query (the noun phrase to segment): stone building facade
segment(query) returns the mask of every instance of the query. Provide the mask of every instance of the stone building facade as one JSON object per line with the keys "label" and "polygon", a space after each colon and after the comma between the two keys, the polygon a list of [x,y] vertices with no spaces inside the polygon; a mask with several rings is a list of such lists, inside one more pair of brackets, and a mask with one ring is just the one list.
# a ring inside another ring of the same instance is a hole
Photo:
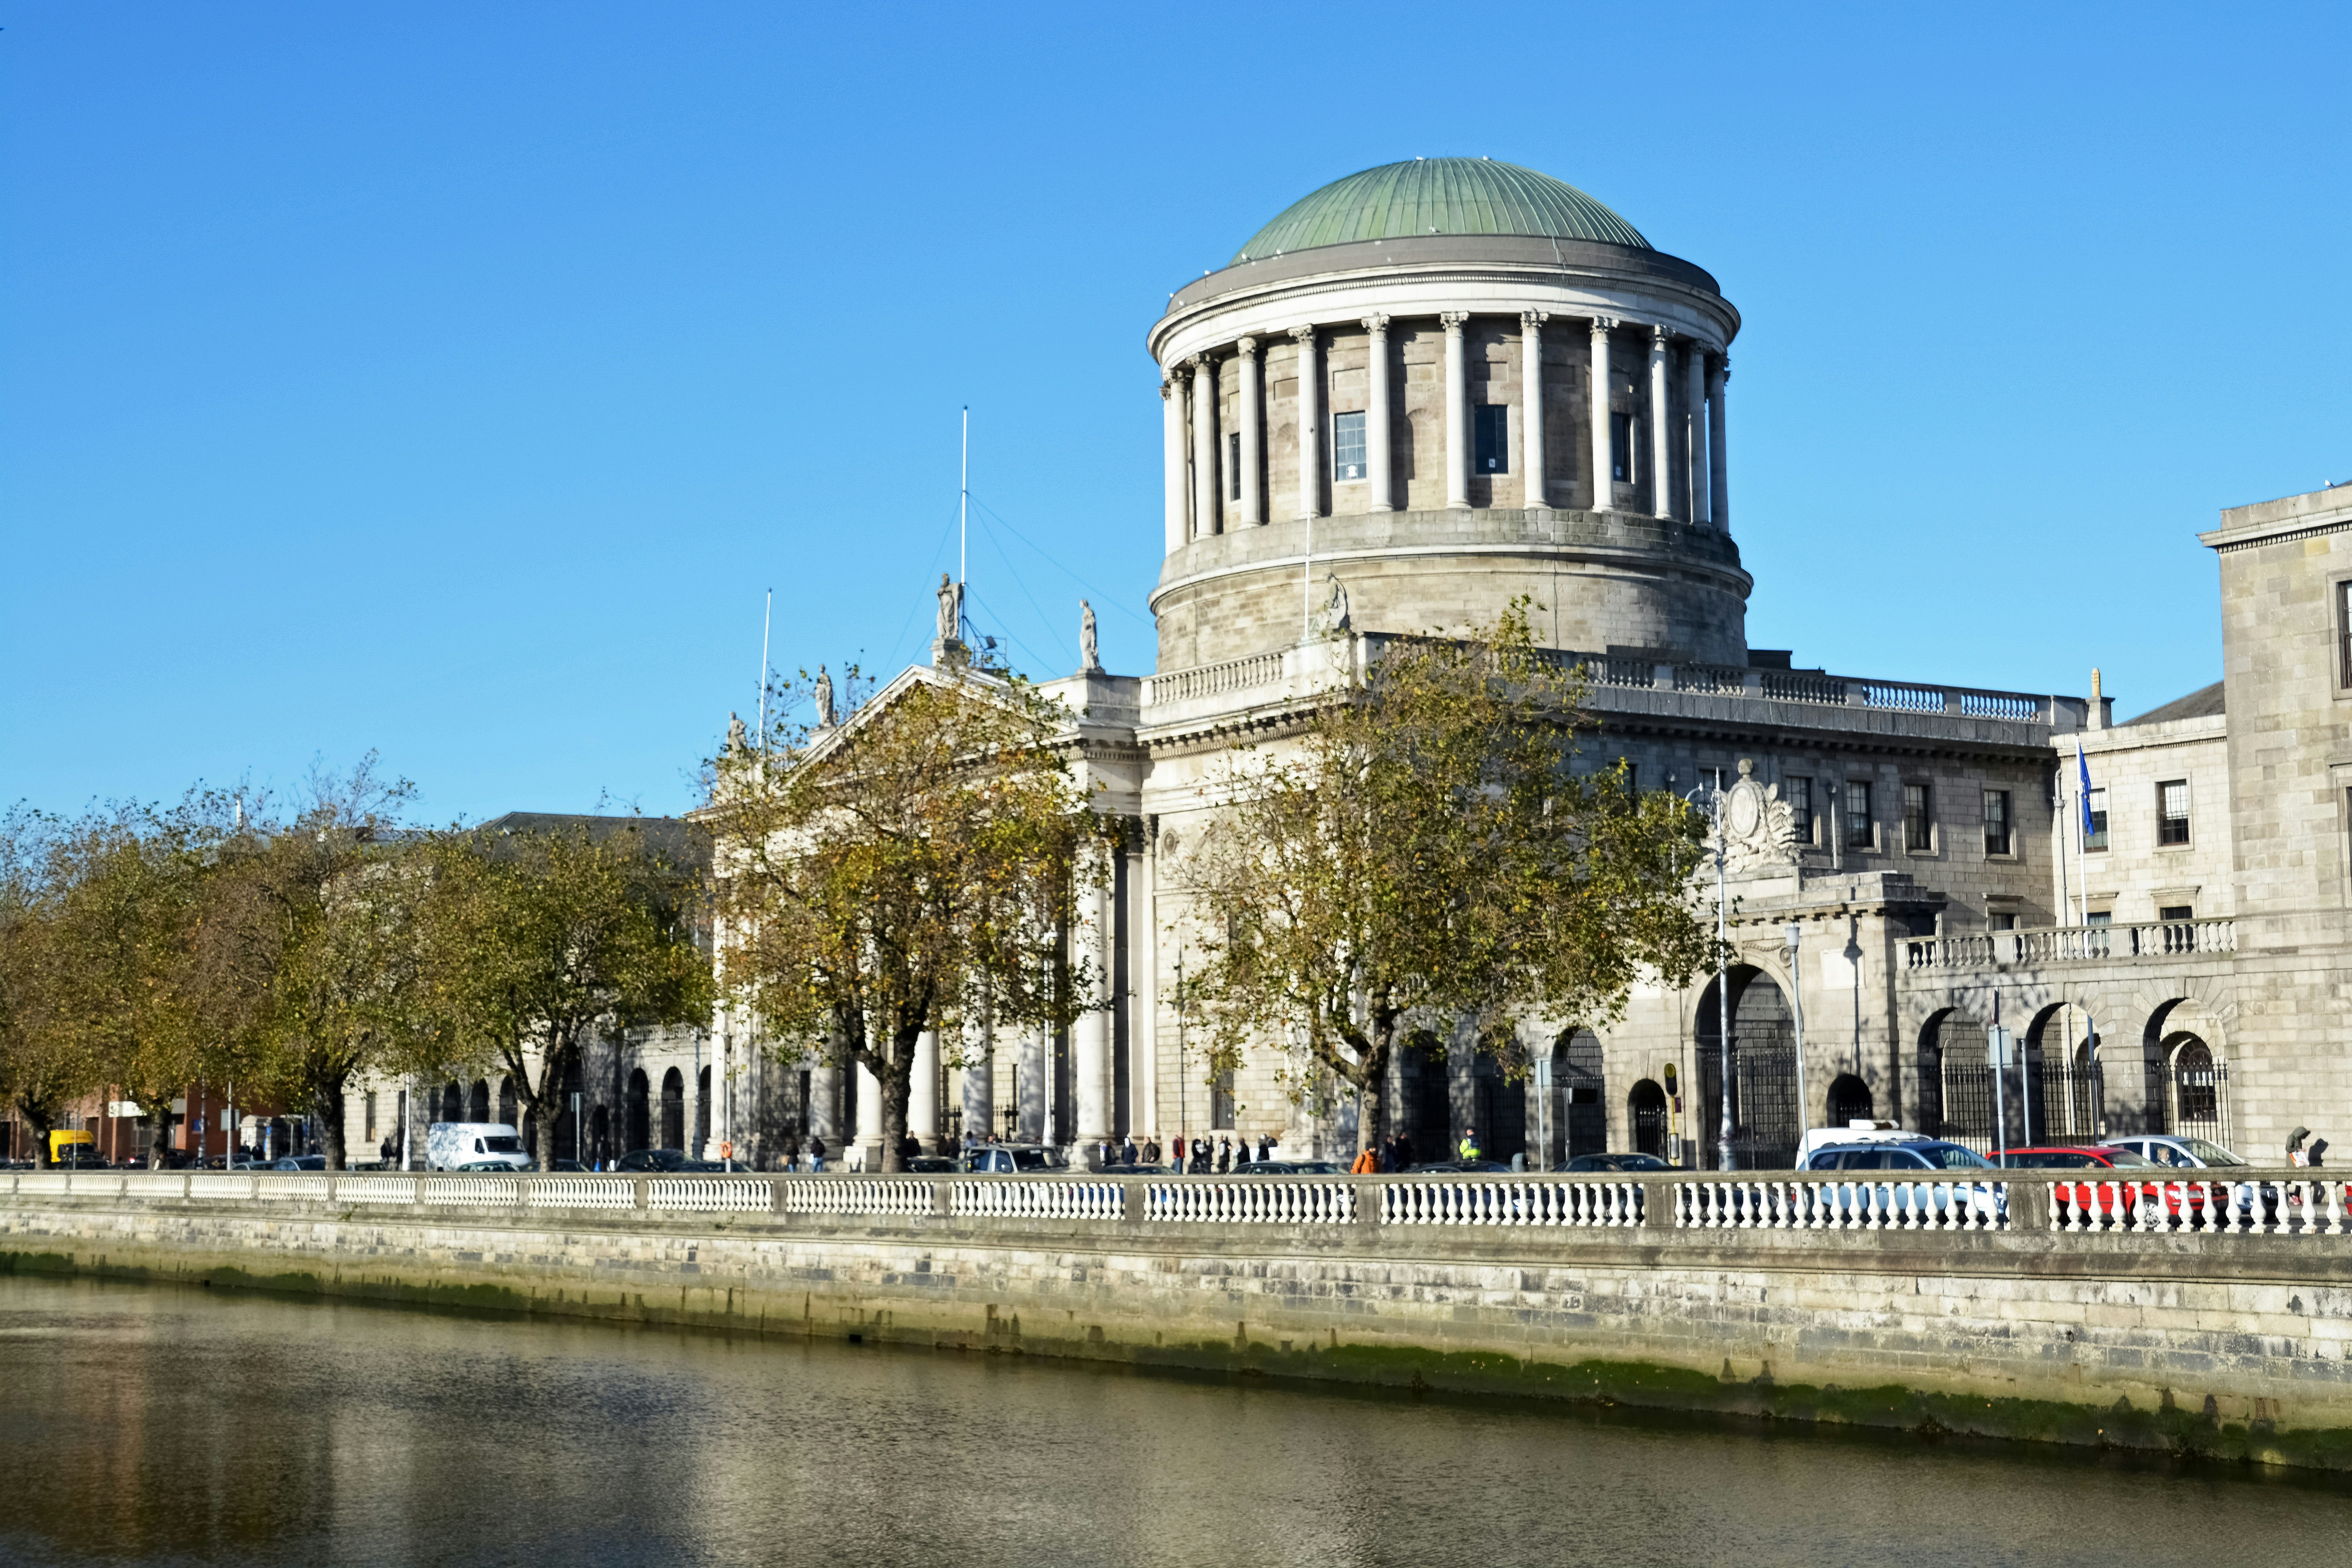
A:
{"label": "stone building facade", "polygon": [[[1123,1134],[1277,1133],[1290,1154],[1350,1152],[1356,1108],[1300,1092],[1298,1047],[1272,1033],[1229,1084],[1202,1080],[1176,985],[1187,942],[1180,864],[1235,743],[1279,736],[1285,718],[1391,637],[1490,624],[1516,595],[1531,598],[1537,636],[1591,677],[1592,763],[1629,763],[1638,784],[1721,805],[1733,964],[1727,987],[1637,988],[1620,1019],[1530,1021],[1540,1079],[1517,1082],[1470,1051],[1396,1064],[1392,1114],[1426,1157],[1471,1126],[1487,1150],[1543,1166],[1588,1150],[1643,1148],[1713,1164],[1724,1120],[1723,1017],[1729,1014],[1732,1153],[1743,1163],[1785,1163],[1801,1128],[1874,1117],[1988,1144],[1997,1125],[2042,1137],[2166,1127],[2269,1144],[2294,1121],[2352,1128],[2352,1082],[2335,1061],[2352,827],[2352,752],[2339,740],[2352,694],[2352,508],[2322,494],[2227,513],[2217,533],[2229,658],[2223,686],[2119,726],[2095,680],[2091,698],[1838,676],[1746,643],[1747,574],[1731,527],[1727,405],[1728,350],[1741,320],[1706,271],[1654,250],[1618,215],[1557,180],[1488,161],[1435,159],[1371,169],[1315,192],[1269,223],[1223,268],[1180,289],[1146,340],[1160,373],[1166,468],[1155,674],[1084,673],[1047,685],[1072,707],[1071,755],[1130,830],[1117,879],[1074,930],[1109,973],[1110,1005],[1059,1039],[969,1041],[937,1051],[916,1088],[915,1130],[945,1143],[967,1127],[1080,1145]],[[802,1063],[784,1100],[742,1110],[786,1131],[871,1148],[879,1128],[851,1078]],[[1984,1060],[1996,998],[2026,1066],[1995,1082]],[[765,1046],[721,1016],[715,1048],[735,1084]],[[2105,835],[2084,833],[2079,776],[2087,768]],[[1784,812],[1793,849],[1757,837]]]}

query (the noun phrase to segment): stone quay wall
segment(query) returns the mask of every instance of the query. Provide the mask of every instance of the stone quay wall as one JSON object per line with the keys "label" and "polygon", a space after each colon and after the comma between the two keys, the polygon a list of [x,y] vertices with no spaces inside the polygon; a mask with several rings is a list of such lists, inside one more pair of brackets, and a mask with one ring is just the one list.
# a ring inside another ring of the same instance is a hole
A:
{"label": "stone quay wall", "polygon": [[1350,1381],[2200,1453],[2352,1469],[2352,1202],[2343,1187],[2284,1171],[2224,1188],[2089,1192],[2019,1173],[1995,1188],[1961,1183],[1862,1185],[1782,1176],[1328,1178],[569,1177],[0,1173],[0,1267],[728,1330]]}

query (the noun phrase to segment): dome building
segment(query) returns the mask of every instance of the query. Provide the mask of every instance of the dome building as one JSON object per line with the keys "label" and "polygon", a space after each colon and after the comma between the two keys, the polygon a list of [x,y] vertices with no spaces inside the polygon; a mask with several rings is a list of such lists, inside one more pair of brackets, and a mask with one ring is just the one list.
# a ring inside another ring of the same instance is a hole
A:
{"label": "dome building", "polygon": [[[1042,685],[1073,714],[1064,745],[1100,810],[1128,826],[1110,883],[1081,898],[1066,938],[1103,979],[1102,1003],[1063,1033],[919,1047],[909,1121],[927,1143],[982,1131],[1085,1149],[1118,1136],[1277,1137],[1290,1156],[1351,1153],[1355,1108],[1298,1093],[1303,1048],[1272,1030],[1226,1079],[1209,1084],[1179,985],[1194,938],[1182,863],[1211,821],[1237,744],[1281,742],[1303,707],[1397,637],[1488,624],[1525,595],[1537,637],[1584,668],[1588,763],[1719,809],[1731,963],[1685,989],[1637,984],[1618,1018],[1523,1020],[1520,1042],[1540,1071],[1514,1078],[1472,1047],[1398,1056],[1385,1091],[1390,1123],[1432,1152],[1472,1129],[1487,1153],[1544,1170],[1597,1151],[1643,1151],[1686,1166],[1785,1167],[1807,1129],[1874,1118],[1989,1147],[2008,1102],[2047,1136],[2189,1131],[2220,1142],[2293,1115],[2303,1036],[2233,1058],[2238,913],[2254,899],[2231,868],[2236,816],[2283,808],[2231,769],[2237,727],[2272,721],[2303,736],[2331,733],[2316,716],[2263,719],[2274,694],[2244,681],[2117,726],[2095,679],[2089,698],[1831,673],[1746,641],[1749,578],[1730,531],[1725,378],[1740,317],[1706,270],[1656,250],[1625,217],[1559,179],[1504,163],[1442,157],[1383,165],[1325,184],[1272,217],[1223,267],[1179,289],[1148,334],[1164,414],[1163,565],[1150,598],[1159,638],[1151,674],[1106,671],[1082,632],[1082,669]],[[2316,713],[2352,688],[2352,555],[2310,556],[2288,610],[2269,596],[2280,552],[2352,535],[2352,507],[2331,493],[2228,514],[2221,535],[2233,672],[2272,641]],[[805,1133],[878,1155],[878,1091],[862,1073],[811,1063],[727,1110],[758,1158]],[[1989,997],[2004,994],[2033,1087],[2000,1087],[1985,1065]],[[936,663],[898,679],[967,679],[956,585],[942,584]],[[722,1017],[714,1041],[721,1068],[761,1047]],[[2295,809],[2334,812],[2342,789]]]}
{"label": "dome building", "polygon": [[1163,377],[1166,562],[1154,596],[1160,669],[1198,667],[1269,651],[1300,640],[1301,574],[1341,575],[1357,627],[1410,633],[1490,621],[1519,593],[1548,606],[1540,635],[1566,648],[1723,664],[1745,662],[1744,606],[1751,584],[1729,535],[1724,406],[1728,349],[1740,318],[1705,269],[1656,250],[1616,212],[1559,179],[1489,160],[1434,157],[1372,168],[1325,185],[1286,209],[1244,243],[1231,263],[1177,291],[1147,341]]}

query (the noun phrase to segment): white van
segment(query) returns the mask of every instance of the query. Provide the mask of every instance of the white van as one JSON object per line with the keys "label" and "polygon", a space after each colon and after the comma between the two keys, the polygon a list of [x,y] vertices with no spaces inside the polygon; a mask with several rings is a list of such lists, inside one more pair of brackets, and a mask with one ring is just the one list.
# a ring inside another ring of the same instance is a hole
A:
{"label": "white van", "polygon": [[532,1163],[515,1127],[504,1123],[433,1122],[428,1128],[425,1148],[427,1169],[447,1172],[467,1167],[494,1164],[515,1170],[529,1169]]}

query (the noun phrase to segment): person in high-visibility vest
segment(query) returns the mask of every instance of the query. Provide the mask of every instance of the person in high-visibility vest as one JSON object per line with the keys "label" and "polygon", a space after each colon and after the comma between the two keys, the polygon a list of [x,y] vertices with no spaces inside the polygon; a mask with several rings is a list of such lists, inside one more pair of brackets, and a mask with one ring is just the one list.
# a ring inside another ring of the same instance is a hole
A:
{"label": "person in high-visibility vest", "polygon": [[1458,1146],[1458,1157],[1464,1160],[1473,1160],[1480,1157],[1480,1150],[1474,1129],[1465,1129]]}

